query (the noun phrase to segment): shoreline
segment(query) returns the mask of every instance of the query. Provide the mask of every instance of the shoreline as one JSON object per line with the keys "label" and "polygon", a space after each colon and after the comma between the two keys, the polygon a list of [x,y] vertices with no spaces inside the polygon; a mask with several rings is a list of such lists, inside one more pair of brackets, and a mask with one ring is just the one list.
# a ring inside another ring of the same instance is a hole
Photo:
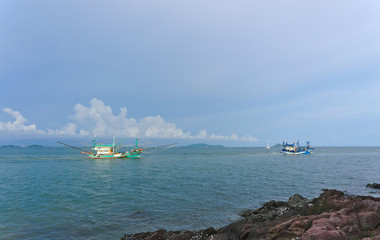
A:
{"label": "shoreline", "polygon": [[369,196],[348,195],[341,191],[333,189],[323,189],[319,197],[309,200],[298,194],[293,195],[287,202],[273,200],[266,203],[260,208],[255,210],[249,209],[245,210],[240,213],[241,219],[226,226],[216,229],[212,227],[203,230],[193,231],[169,231],[162,229],[152,232],[147,232],[122,235],[121,240],[141,240],[145,239],[156,240],[170,239],[175,240],[198,239],[206,240],[249,239],[276,239],[280,240],[293,239],[343,240],[347,239],[380,240],[380,198]]}

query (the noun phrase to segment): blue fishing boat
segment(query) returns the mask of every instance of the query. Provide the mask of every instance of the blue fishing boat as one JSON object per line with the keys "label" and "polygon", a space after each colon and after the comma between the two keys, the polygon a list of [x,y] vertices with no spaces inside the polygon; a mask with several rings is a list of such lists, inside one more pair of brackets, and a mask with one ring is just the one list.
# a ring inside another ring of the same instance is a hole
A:
{"label": "blue fishing boat", "polygon": [[313,148],[311,147],[309,142],[307,141],[306,143],[308,144],[305,146],[300,146],[299,141],[295,142],[291,144],[286,142],[287,141],[283,141],[281,153],[289,155],[293,155],[308,154],[312,153]]}

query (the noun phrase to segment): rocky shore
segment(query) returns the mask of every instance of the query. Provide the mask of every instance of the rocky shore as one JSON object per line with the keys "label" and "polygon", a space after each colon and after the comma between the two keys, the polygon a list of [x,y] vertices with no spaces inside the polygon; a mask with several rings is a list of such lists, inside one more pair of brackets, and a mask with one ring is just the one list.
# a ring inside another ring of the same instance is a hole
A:
{"label": "rocky shore", "polygon": [[264,204],[261,208],[254,210],[246,210],[240,213],[243,219],[219,229],[210,228],[198,231],[167,231],[162,229],[154,232],[127,234],[120,239],[125,240],[138,240],[142,239],[157,240],[171,239],[172,240],[185,240],[189,239],[196,240],[216,240],[237,239],[241,240],[250,239],[275,239],[279,240],[292,239],[317,240],[354,240],[358,239],[367,240],[380,240],[380,198],[376,198],[369,196],[357,196],[347,195],[340,191],[336,190],[323,190],[323,193],[317,198],[309,200],[297,194],[289,198],[288,202],[276,201],[271,201]]}

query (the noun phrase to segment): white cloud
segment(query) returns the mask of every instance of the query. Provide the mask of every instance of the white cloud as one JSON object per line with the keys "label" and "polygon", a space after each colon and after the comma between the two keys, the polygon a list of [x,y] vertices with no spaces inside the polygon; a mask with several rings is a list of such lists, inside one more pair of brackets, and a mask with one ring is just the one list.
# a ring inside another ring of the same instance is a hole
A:
{"label": "white cloud", "polygon": [[72,121],[59,129],[38,130],[34,124],[30,125],[24,125],[27,121],[20,113],[9,108],[2,109],[15,118],[14,122],[0,123],[0,131],[16,132],[21,133],[34,133],[50,135],[65,136],[87,136],[96,135],[102,137],[118,136],[129,137],[163,138],[180,139],[198,139],[221,140],[246,141],[250,142],[259,141],[254,137],[248,135],[241,137],[235,134],[227,135],[208,134],[206,130],[201,130],[198,134],[194,135],[187,131],[177,128],[175,124],[164,120],[160,115],[143,117],[139,120],[127,117],[127,108],[123,107],[118,115],[114,115],[110,106],[106,106],[101,100],[94,98],[90,101],[90,106],[86,107],[79,103],[74,106],[74,113],[71,117]]}
{"label": "white cloud", "polygon": [[166,122],[160,115],[144,117],[138,121],[137,119],[127,117],[127,108],[120,108],[120,115],[114,115],[110,106],[106,106],[101,100],[94,98],[90,102],[90,107],[86,107],[78,103],[74,108],[75,113],[71,118],[80,125],[87,128],[82,130],[90,134],[100,136],[114,136],[135,137],[137,136],[151,138],[162,138],[185,139],[198,139],[225,140],[248,141],[250,142],[257,141],[257,139],[248,135],[243,137],[239,137],[235,134],[228,136],[211,134],[210,136],[205,129],[201,131],[196,135],[192,135],[189,131],[186,132],[176,127],[174,123]]}
{"label": "white cloud", "polygon": [[236,134],[232,134],[228,136],[223,135],[211,134],[209,135],[206,130],[202,130],[195,136],[190,138],[201,139],[222,140],[229,141],[229,140],[238,141],[239,141],[257,142],[258,140],[258,139],[252,136],[248,135],[241,137],[240,137]]}
{"label": "white cloud", "polygon": [[82,130],[94,135],[101,136],[117,136],[122,135],[128,137],[135,137],[139,132],[136,120],[132,118],[127,118],[127,108],[120,108],[120,115],[114,115],[110,106],[106,106],[102,101],[94,98],[90,101],[90,107],[86,107],[80,104],[75,105],[74,109],[75,113],[72,117],[72,120],[76,122],[80,126],[86,129],[82,129]]}
{"label": "white cloud", "polygon": [[28,120],[21,115],[18,111],[15,111],[10,108],[3,108],[3,111],[15,118],[15,121],[11,122],[1,122],[0,120],[0,131],[7,133],[12,133],[33,134],[42,134],[45,132],[42,130],[37,129],[36,124],[27,125],[25,124]]}
{"label": "white cloud", "polygon": [[167,122],[165,122],[163,118],[158,115],[155,117],[146,117],[140,120],[139,124],[138,122],[139,129],[141,129],[143,135],[147,137],[160,138],[160,137],[165,138],[190,138],[191,134],[188,132],[184,132],[180,129],[176,128],[175,124]]}
{"label": "white cloud", "polygon": [[83,130],[80,130],[78,134],[77,130],[77,125],[73,123],[69,123],[60,129],[52,130],[53,129],[48,129],[47,132],[49,135],[57,135],[62,136],[66,135],[71,136],[75,136],[79,134],[81,136],[85,136],[88,135],[88,132]]}

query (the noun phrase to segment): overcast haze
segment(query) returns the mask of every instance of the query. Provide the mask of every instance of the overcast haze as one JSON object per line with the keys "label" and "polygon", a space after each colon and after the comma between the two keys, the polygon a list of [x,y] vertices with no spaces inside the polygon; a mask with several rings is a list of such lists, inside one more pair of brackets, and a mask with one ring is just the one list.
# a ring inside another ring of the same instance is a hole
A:
{"label": "overcast haze", "polygon": [[45,139],[53,143],[62,138],[76,138],[91,139],[94,134],[101,137],[135,137],[190,143],[202,142],[230,146],[265,146],[268,141],[273,145],[283,140],[304,142],[308,139],[312,145],[335,146],[380,146],[380,1],[166,1],[60,1],[36,0],[32,1],[0,0],[0,144],[34,143],[36,139]]}

